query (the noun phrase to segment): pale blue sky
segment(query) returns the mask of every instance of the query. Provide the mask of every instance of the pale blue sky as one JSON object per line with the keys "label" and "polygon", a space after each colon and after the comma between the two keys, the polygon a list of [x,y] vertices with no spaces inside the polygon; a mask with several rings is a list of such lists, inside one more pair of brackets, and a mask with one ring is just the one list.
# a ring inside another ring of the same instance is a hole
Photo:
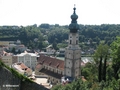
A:
{"label": "pale blue sky", "polygon": [[120,24],[120,0],[0,0],[0,26],[5,25],[19,25],[17,26],[23,25],[23,26],[36,24],[39,25],[42,23],[56,24],[65,25],[69,25],[71,21],[70,16],[73,12],[73,8],[75,3],[76,5],[76,13],[79,17],[77,21],[78,21],[78,24],[91,24],[95,25],[106,24]]}

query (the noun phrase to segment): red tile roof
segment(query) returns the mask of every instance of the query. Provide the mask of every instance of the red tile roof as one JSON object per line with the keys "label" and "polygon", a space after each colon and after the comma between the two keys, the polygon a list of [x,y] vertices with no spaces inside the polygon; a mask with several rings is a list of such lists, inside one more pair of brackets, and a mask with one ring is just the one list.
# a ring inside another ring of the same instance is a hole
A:
{"label": "red tile roof", "polygon": [[39,59],[38,57],[38,63],[42,65],[47,65],[52,67],[57,68],[61,70],[64,70],[64,62],[65,61],[61,60],[47,56],[43,55],[40,55]]}
{"label": "red tile roof", "polygon": [[36,67],[36,69],[38,69],[43,66],[41,64],[37,64]]}
{"label": "red tile roof", "polygon": [[32,70],[25,65],[26,64],[21,63],[17,63],[17,65],[21,68],[19,69],[26,70],[24,71],[28,73]]}
{"label": "red tile roof", "polygon": [[[38,66],[37,64],[36,68],[40,68],[42,64],[43,65],[47,65],[52,67],[57,68],[61,70],[64,70],[64,61],[56,58],[48,57],[50,56],[40,55],[40,57],[38,57]],[[85,66],[85,64],[81,61],[80,65],[81,63],[81,66]]]}

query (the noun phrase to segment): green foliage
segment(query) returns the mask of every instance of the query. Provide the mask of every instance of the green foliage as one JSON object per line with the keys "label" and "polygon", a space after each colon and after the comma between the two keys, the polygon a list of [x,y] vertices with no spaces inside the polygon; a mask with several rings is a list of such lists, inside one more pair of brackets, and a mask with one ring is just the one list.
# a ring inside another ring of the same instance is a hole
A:
{"label": "green foliage", "polygon": [[107,56],[105,55],[109,55],[109,49],[108,45],[102,43],[100,44],[99,45],[96,50],[94,55],[94,59],[96,63],[96,64],[100,64],[98,62],[100,59],[101,56],[103,59]]}
{"label": "green foliage", "polygon": [[97,81],[97,75],[98,69],[97,69],[95,64],[94,63],[94,62],[90,63],[87,63],[83,68],[82,66],[81,73],[83,77],[84,75],[84,78],[91,82]]}
{"label": "green foliage", "polygon": [[42,24],[38,27],[42,28],[49,29],[50,25],[48,24]]}
{"label": "green foliage", "polygon": [[117,81],[114,79],[110,81],[104,82],[105,81],[97,82],[91,82],[85,81],[84,83],[81,79],[77,79],[79,80],[74,81],[70,84],[62,85],[58,85],[54,86],[51,90],[120,90],[120,82],[118,79]]}
{"label": "green foliage", "polygon": [[0,59],[0,67],[5,66],[5,65]]}
{"label": "green foliage", "polygon": [[89,90],[87,87],[87,83],[82,81],[83,80],[79,79],[75,81],[74,81],[70,84],[62,85],[58,85],[52,88],[52,90]]}
{"label": "green foliage", "polygon": [[107,66],[106,63],[107,65],[107,60],[109,60],[109,52],[110,54],[108,45],[101,43],[103,44],[101,44],[98,46],[96,51],[94,55],[94,60],[97,66],[98,70],[98,79],[100,83],[102,80],[106,81],[106,70]]}
{"label": "green foliage", "polygon": [[13,47],[11,52],[15,54],[16,52],[14,47]]}
{"label": "green foliage", "polygon": [[119,78],[120,68],[120,37],[115,37],[117,38],[111,45],[111,52],[112,60],[112,64],[114,71],[114,77],[117,79],[119,79],[120,77]]}
{"label": "green foliage", "polygon": [[60,27],[52,27],[50,32],[49,30],[48,36],[48,40],[50,43],[57,42],[55,43],[60,43],[65,40],[68,39],[68,28],[65,28],[61,26],[62,27],[58,26]]}
{"label": "green foliage", "polygon": [[[42,43],[47,39],[50,44],[54,43],[52,42],[61,43],[67,40],[68,38],[69,28],[68,30],[68,25],[62,26],[61,26],[58,24],[52,25],[46,24],[42,24],[37,27],[37,25],[35,24],[33,25],[24,27],[22,26],[17,28],[13,28],[13,26],[1,26],[0,29],[0,40],[3,41],[12,41],[20,39],[19,40],[28,47],[32,49],[36,48],[37,49],[45,48],[45,45]],[[104,24],[100,25],[79,25],[79,34],[80,46],[84,48],[81,49],[86,50],[90,47],[95,48],[96,48],[96,46],[100,44],[101,40],[102,41],[106,42],[104,43],[110,45],[115,39],[116,36],[120,36],[120,31],[119,33],[120,27],[120,25],[119,24],[115,25]],[[89,40],[90,42],[90,44],[86,44]],[[37,39],[37,41],[34,40]]]}
{"label": "green foliage", "polygon": [[58,43],[57,46],[59,48],[65,48],[69,45],[67,43],[61,42],[63,43]]}

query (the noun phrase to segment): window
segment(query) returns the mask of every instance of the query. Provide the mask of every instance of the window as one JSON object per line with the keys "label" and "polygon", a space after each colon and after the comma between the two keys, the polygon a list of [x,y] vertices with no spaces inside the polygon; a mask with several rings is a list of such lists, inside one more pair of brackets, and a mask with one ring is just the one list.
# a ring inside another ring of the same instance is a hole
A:
{"label": "window", "polygon": [[72,41],[73,40],[70,40],[70,45]]}
{"label": "window", "polygon": [[76,44],[78,44],[78,40],[76,40]]}

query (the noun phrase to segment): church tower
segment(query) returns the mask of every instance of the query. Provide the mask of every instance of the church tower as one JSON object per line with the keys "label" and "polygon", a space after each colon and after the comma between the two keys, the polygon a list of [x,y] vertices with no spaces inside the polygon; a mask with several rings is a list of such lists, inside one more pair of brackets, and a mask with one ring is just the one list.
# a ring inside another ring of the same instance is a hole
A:
{"label": "church tower", "polygon": [[74,79],[80,77],[81,73],[80,68],[81,70],[81,57],[80,53],[81,51],[79,45],[79,37],[78,33],[79,25],[77,24],[77,20],[78,16],[76,14],[76,10],[75,12],[76,8],[74,6],[73,10],[74,10],[72,15],[71,16],[71,20],[72,18],[71,24],[69,26],[69,31],[70,29],[69,35],[68,46],[65,51],[65,55],[64,70],[64,75],[70,77],[72,77]]}

